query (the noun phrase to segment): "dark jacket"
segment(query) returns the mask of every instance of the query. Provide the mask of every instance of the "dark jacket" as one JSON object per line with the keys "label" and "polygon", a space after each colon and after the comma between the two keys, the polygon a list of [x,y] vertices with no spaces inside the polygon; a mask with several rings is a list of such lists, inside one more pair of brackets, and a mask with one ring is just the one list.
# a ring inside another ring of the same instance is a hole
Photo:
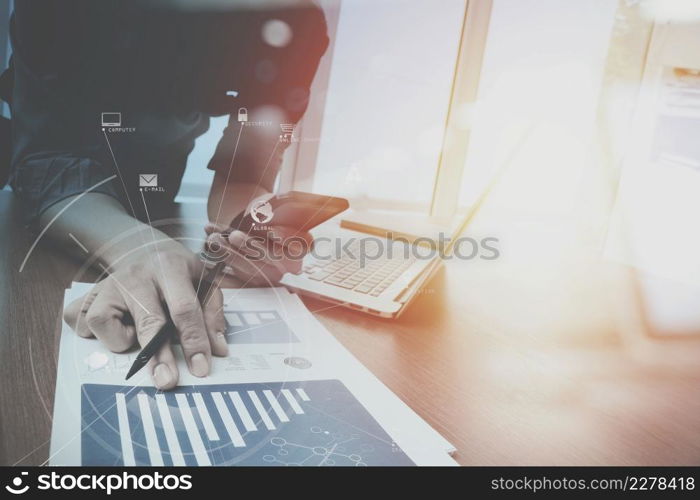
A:
{"label": "dark jacket", "polygon": [[[120,0],[17,0],[12,18],[13,70],[11,77],[12,149],[10,184],[25,204],[29,223],[54,203],[88,190],[116,197],[131,213],[138,204],[140,174],[158,174],[160,186],[164,188],[160,201],[171,202],[177,194],[187,158],[197,137],[208,129],[210,115],[230,115],[229,123],[208,165],[209,170],[226,170],[228,179],[258,183],[271,191],[286,144],[279,144],[279,122],[298,122],[306,108],[311,82],[328,43],[323,13],[310,3],[303,8],[199,11],[174,9],[171,2]],[[293,32],[290,43],[276,47],[262,40],[263,27],[273,19],[285,21]],[[122,129],[101,126],[102,112],[121,112]],[[240,106],[249,110],[249,121],[244,128],[237,120]],[[274,119],[261,124],[256,119],[272,108]],[[239,96],[226,95],[234,89]]]}

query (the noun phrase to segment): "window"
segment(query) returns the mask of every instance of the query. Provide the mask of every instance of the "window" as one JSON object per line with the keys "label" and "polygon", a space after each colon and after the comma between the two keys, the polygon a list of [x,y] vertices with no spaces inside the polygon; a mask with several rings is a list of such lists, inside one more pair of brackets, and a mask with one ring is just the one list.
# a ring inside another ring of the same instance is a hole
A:
{"label": "window", "polygon": [[496,169],[505,168],[508,174],[500,178],[498,192],[488,200],[507,210],[552,213],[566,212],[573,206],[584,170],[593,166],[590,160],[590,144],[604,66],[618,0],[563,1],[559,0],[494,0],[479,89],[479,102],[472,121],[473,132],[461,189],[460,203],[464,205],[472,203],[484,182]]}
{"label": "window", "polygon": [[[0,72],[4,71],[8,65],[11,52],[11,47],[9,37],[9,19],[13,6],[13,1],[11,0],[8,2],[4,2],[0,3]],[[9,108],[6,103],[2,102],[0,105],[0,114],[9,118]]]}

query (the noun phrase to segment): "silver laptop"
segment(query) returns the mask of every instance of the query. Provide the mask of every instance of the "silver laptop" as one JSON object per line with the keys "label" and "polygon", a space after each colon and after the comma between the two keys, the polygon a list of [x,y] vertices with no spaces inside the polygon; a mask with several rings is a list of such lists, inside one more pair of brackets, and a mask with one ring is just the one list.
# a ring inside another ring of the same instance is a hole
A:
{"label": "silver laptop", "polygon": [[[311,231],[318,247],[320,242],[332,242],[331,246],[337,248],[339,240],[345,252],[316,250],[305,259],[302,273],[295,275],[288,272],[280,283],[296,292],[315,297],[342,306],[387,318],[398,317],[442,264],[439,252],[425,246],[425,238],[434,239],[439,232],[453,242],[476,211],[491,182],[484,182],[479,194],[473,198],[470,207],[457,213],[461,170],[450,165],[465,165],[468,135],[458,124],[459,110],[475,102],[490,13],[491,1],[483,2],[465,2],[464,15],[455,53],[454,74],[447,76],[452,78],[443,131],[443,147],[439,155],[430,215],[412,215],[405,213],[379,215],[375,212],[358,210],[350,214],[341,214],[341,220],[332,220]],[[314,117],[313,102],[302,125],[296,153],[297,162],[304,168],[318,159],[318,136],[323,142],[320,121],[335,118]],[[326,68],[320,68],[315,91],[323,96],[327,91],[331,63],[326,60]],[[310,185],[286,184],[283,178],[279,190],[313,190]],[[445,141],[448,133],[464,135],[464,141]],[[449,254],[452,245],[446,244],[441,252]],[[414,243],[419,238],[423,238],[423,245]],[[329,25],[339,20],[330,18]],[[311,139],[305,142],[304,133]],[[329,166],[318,164],[320,169]],[[452,172],[459,172],[456,178]]]}
{"label": "silver laptop", "polygon": [[[435,249],[389,238],[374,236],[340,227],[333,220],[312,231],[316,241],[328,242],[328,251],[316,249],[305,259],[302,272],[298,275],[286,273],[280,283],[294,291],[353,309],[388,318],[398,317],[442,264],[442,259]],[[344,249],[342,253],[334,252],[339,247]],[[452,248],[446,247],[448,253]]]}

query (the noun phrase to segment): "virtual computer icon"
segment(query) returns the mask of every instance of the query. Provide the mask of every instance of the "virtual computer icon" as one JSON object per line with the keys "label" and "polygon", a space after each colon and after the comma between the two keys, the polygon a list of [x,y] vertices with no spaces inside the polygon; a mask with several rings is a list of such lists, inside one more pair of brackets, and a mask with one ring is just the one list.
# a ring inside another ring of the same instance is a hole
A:
{"label": "virtual computer icon", "polygon": [[104,127],[121,127],[121,112],[102,112],[101,115],[101,125]]}
{"label": "virtual computer icon", "polygon": [[16,477],[12,479],[12,485],[6,485],[5,487],[7,491],[13,494],[17,495],[22,494],[28,491],[30,485],[25,485],[22,487],[23,480],[22,476],[27,476],[29,472],[21,472],[21,475]]}

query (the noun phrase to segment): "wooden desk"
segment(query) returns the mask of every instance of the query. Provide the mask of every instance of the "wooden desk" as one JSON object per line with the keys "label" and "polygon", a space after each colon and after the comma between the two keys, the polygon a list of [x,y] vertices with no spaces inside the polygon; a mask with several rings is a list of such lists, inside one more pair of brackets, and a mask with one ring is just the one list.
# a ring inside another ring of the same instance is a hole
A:
{"label": "wooden desk", "polygon": [[[700,464],[700,369],[693,367],[673,371],[633,361],[619,341],[599,262],[586,257],[533,258],[513,252],[504,241],[503,258],[497,261],[449,262],[398,321],[378,319],[313,300],[305,302],[330,331],[379,378],[458,448],[455,458],[464,465],[551,465],[645,465]],[[0,276],[2,283],[0,290],[0,381],[0,464],[42,464],[48,456],[63,291],[79,266],[39,245],[20,274],[19,268],[33,240],[21,225],[18,205],[10,193],[0,191]],[[202,207],[189,207],[183,213],[202,218]]]}

